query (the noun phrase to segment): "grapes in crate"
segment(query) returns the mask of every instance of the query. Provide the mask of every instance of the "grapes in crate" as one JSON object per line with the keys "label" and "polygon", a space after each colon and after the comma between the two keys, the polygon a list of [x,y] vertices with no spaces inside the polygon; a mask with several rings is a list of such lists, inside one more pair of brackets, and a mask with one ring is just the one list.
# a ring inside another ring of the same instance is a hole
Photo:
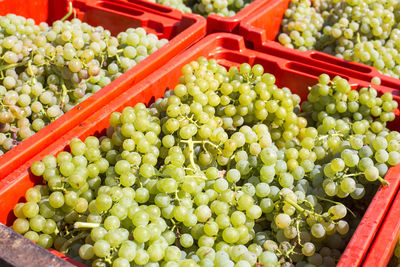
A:
{"label": "grapes in crate", "polygon": [[54,248],[81,262],[93,266],[214,266],[320,266],[335,266],[357,224],[357,216],[361,216],[369,199],[380,184],[386,184],[384,177],[389,167],[400,163],[400,133],[386,129],[386,124],[394,119],[393,111],[398,107],[389,92],[379,96],[372,86],[353,91],[345,79],[324,74],[319,77],[318,83],[310,88],[307,100],[300,105],[301,99],[287,88],[278,88],[273,75],[264,72],[261,65],[251,66],[247,63],[227,69],[212,59],[199,58],[183,67],[179,85],[148,107],[141,103],[111,114],[106,136],[70,140],[70,151],[44,157],[31,166],[32,173],[43,178],[44,183],[26,191],[26,202],[17,204],[13,210],[17,218],[12,226],[14,230],[46,248]]}
{"label": "grapes in crate", "polygon": [[230,17],[235,16],[237,12],[244,8],[252,2],[252,0],[183,0],[149,0],[149,1],[171,7],[185,13],[196,13],[206,17],[211,14],[215,14],[224,17]]}
{"label": "grapes in crate", "polygon": [[141,61],[166,43],[165,39],[159,40],[155,34],[147,34],[143,28],[129,29],[125,32],[121,32],[115,37],[101,27],[93,27],[77,19],[70,21],[57,21],[51,26],[45,23],[35,24],[33,20],[10,14],[0,17],[0,137],[0,150],[1,154],[11,149],[21,141],[29,137],[95,93]]}
{"label": "grapes in crate", "polygon": [[278,41],[285,46],[302,50],[318,50],[346,60],[358,62],[372,66],[383,73],[396,78],[400,78],[400,56],[399,51],[400,45],[399,17],[400,5],[398,1],[394,0],[371,1],[357,0],[319,0],[315,1],[301,0],[292,0],[282,21],[281,28],[282,32],[278,37]]}

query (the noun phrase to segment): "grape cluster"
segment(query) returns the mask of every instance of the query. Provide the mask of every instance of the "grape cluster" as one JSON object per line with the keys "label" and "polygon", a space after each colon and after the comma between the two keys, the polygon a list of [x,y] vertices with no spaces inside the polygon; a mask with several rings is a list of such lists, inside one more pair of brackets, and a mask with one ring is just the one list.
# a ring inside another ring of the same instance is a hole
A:
{"label": "grape cluster", "polygon": [[372,87],[362,88],[358,91],[351,89],[347,81],[337,76],[331,82],[328,75],[321,75],[318,84],[313,86],[308,96],[308,100],[302,104],[302,110],[310,115],[314,126],[316,130],[305,134],[307,141],[306,145],[312,146],[318,158],[326,161],[313,170],[313,183],[320,183],[328,196],[346,197],[350,194],[355,199],[361,198],[365,193],[363,183],[378,180],[384,183],[383,178],[389,167],[400,163],[400,134],[396,131],[389,131],[386,127],[386,122],[394,120],[395,116],[393,112],[399,106],[390,93],[386,93],[379,97],[377,91]]}
{"label": "grape cluster", "polygon": [[285,46],[302,50],[318,50],[346,60],[363,63],[374,67],[383,73],[396,78],[400,78],[400,56],[399,52],[400,46],[400,32],[398,28],[400,5],[398,1],[394,0],[367,1],[361,0],[320,0],[316,1],[298,0],[292,0],[282,22],[282,32],[278,37],[279,42]]}
{"label": "grape cluster", "polygon": [[[321,74],[318,84],[312,87],[301,113],[299,96],[277,86],[273,75],[265,73],[261,65],[250,66],[246,63],[227,69],[212,59],[199,58],[183,67],[179,85],[149,106],[140,103],[111,114],[106,136],[70,140],[70,152],[63,151],[56,156],[49,155],[31,165],[31,173],[44,178],[44,184],[27,190],[26,202],[17,204],[14,209],[14,230],[46,248],[53,247],[75,259],[93,266],[212,266],[335,266],[356,224],[351,211],[334,196],[361,199],[365,193],[363,185],[369,183],[376,188],[378,183],[369,182],[384,176],[388,166],[398,163],[399,133],[388,131],[385,123],[394,119],[390,112],[397,107],[388,93],[378,97],[373,87],[352,92],[347,81],[339,77],[330,80],[329,76]],[[373,107],[367,109],[364,103],[366,97],[382,113],[371,116]],[[382,161],[383,151],[388,155]]]}
{"label": "grape cluster", "polygon": [[51,28],[46,22],[35,25],[33,20],[11,14],[0,17],[0,153],[2,154],[44,127],[87,98],[98,91],[166,43],[165,39],[159,40],[155,34],[147,34],[143,28],[132,29],[119,33],[117,37],[111,36],[110,32],[100,27],[93,27],[77,19],[70,21],[55,21]]}
{"label": "grape cluster", "polygon": [[149,0],[149,1],[160,4],[172,7],[185,13],[196,13],[202,15],[206,17],[211,14],[216,14],[220,16],[227,17],[235,16],[237,12],[244,8],[252,2],[252,0],[193,0],[189,1],[175,0]]}

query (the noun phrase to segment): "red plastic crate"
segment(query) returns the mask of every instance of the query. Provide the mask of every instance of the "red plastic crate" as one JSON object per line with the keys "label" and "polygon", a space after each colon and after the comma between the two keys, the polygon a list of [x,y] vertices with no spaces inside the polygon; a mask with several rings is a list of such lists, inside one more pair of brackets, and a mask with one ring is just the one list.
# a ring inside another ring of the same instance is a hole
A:
{"label": "red plastic crate", "polygon": [[72,264],[79,267],[83,267],[87,266],[83,264],[72,259],[68,257],[64,254],[56,250],[52,249],[48,249],[51,253]]}
{"label": "red plastic crate", "polygon": [[254,49],[258,51],[270,54],[278,55],[281,57],[291,61],[305,64],[311,66],[318,66],[319,68],[328,69],[335,72],[344,73],[352,77],[369,83],[373,77],[379,77],[381,81],[381,85],[390,88],[397,90],[392,93],[399,96],[400,92],[400,80],[383,74],[378,71],[374,68],[370,66],[358,63],[348,61],[337,58],[337,57],[313,50],[307,51],[300,51],[285,47],[277,42],[268,40],[261,46]]}
{"label": "red plastic crate", "polygon": [[263,9],[258,9],[249,16],[248,16],[241,21],[239,27],[239,34],[245,37],[246,41],[250,42],[255,48],[261,46],[265,41],[270,40],[275,40],[276,37],[280,30],[280,26],[285,12],[288,7],[291,0],[275,0],[267,2]]}
{"label": "red plastic crate", "polygon": [[[211,14],[207,16],[207,33],[209,34],[218,32],[239,33],[239,26],[240,22],[249,17],[251,17],[258,11],[267,9],[270,3],[276,2],[276,0],[255,0],[247,6],[241,10],[235,15],[230,17],[225,17],[215,14]],[[131,2],[137,0],[121,0]],[[147,0],[143,0],[141,1],[148,2]],[[278,29],[279,31],[279,24]]]}
{"label": "red plastic crate", "polygon": [[304,63],[323,68],[328,68],[340,72],[345,72],[352,76],[369,82],[371,78],[376,76],[380,78],[383,85],[400,90],[400,80],[382,74],[374,68],[364,64],[347,61],[325,53],[313,50],[307,51],[301,51],[285,47],[275,40],[279,32],[283,16],[291,0],[278,0],[268,2],[264,9],[259,9],[250,16],[248,16],[242,20],[239,26],[239,34],[244,37],[248,46],[258,51],[274,54],[278,54],[286,59]]}
{"label": "red plastic crate", "polygon": [[389,211],[383,222],[381,227],[378,232],[376,237],[364,261],[363,266],[367,267],[386,266],[389,262],[392,256],[398,240],[400,233],[400,191],[399,191],[391,206]]}
{"label": "red plastic crate", "polygon": [[[134,0],[130,3],[116,0],[71,0],[78,18],[94,26],[103,26],[108,29],[114,34],[125,30],[130,27],[144,27],[147,32],[156,34],[160,38],[165,38],[171,41],[125,73],[120,77],[49,125],[11,150],[0,157],[0,179],[4,178],[23,163],[44,149],[49,143],[59,138],[70,129],[74,127],[87,117],[103,106],[103,104],[118,96],[123,92],[150,74],[176,55],[194,43],[206,34],[206,22],[204,18],[195,14],[185,14],[167,7],[147,2],[142,6],[143,1]],[[44,21],[50,23],[61,18],[67,13],[69,0],[0,0],[0,15],[11,13],[33,18],[38,23]]]}
{"label": "red plastic crate", "polygon": [[229,17],[225,17],[214,14],[208,15],[207,20],[207,34],[219,32],[238,33],[239,27],[240,22],[249,17],[252,17],[258,10],[262,10],[266,9],[269,4],[276,1],[274,0],[255,0],[247,6],[238,12],[235,16]]}
{"label": "red plastic crate", "polygon": [[[354,78],[352,76],[288,60],[275,55],[268,54],[246,48],[243,37],[226,33],[209,35],[181,54],[175,57],[165,65],[134,86],[124,92],[111,102],[104,98],[104,106],[74,128],[69,131],[58,140],[48,143],[47,147],[0,182],[0,222],[11,225],[14,218],[12,209],[15,204],[24,200],[25,191],[35,184],[40,183],[41,179],[30,174],[29,169],[32,162],[41,159],[48,154],[56,154],[66,149],[71,139],[76,138],[84,139],[89,136],[104,134],[108,126],[108,120],[111,113],[115,111],[121,111],[124,107],[133,105],[139,102],[148,103],[162,96],[166,89],[173,88],[178,84],[182,66],[201,56],[215,59],[224,66],[237,66],[241,63],[246,62],[250,64],[262,64],[266,72],[275,74],[278,87],[289,87],[293,92],[299,94],[304,101],[308,92],[307,87],[317,83],[319,74],[327,73],[331,76],[340,75],[352,84],[353,89],[368,86],[368,82]],[[362,219],[343,256],[338,266],[356,266],[363,259],[368,248],[390,205],[393,198],[399,187],[400,181],[397,176],[400,166],[391,168],[385,178],[391,185],[380,188],[377,192]],[[376,86],[380,93],[397,91],[385,86]],[[394,123],[394,128],[399,129],[399,125]],[[399,101],[398,95],[393,98]],[[396,111],[399,116],[399,110]]]}

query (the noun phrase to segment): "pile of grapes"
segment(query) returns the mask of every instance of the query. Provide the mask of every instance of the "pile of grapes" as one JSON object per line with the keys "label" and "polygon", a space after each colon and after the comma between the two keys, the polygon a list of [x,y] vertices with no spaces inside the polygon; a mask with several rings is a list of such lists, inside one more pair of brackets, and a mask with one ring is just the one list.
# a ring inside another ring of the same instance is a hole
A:
{"label": "pile of grapes", "polygon": [[279,42],[285,46],[302,50],[318,50],[346,60],[358,62],[372,66],[381,72],[396,78],[400,78],[400,31],[399,27],[400,17],[400,2],[396,0],[367,1],[363,0],[319,0],[315,1],[301,0],[292,0],[282,22],[282,32],[278,37]]}
{"label": "pile of grapes", "polygon": [[31,173],[44,179],[43,183],[26,191],[26,202],[17,204],[14,208],[15,219],[12,228],[45,248],[54,248],[90,266],[179,266],[183,267],[200,266],[335,266],[363,213],[356,213],[343,203],[356,203],[364,209],[363,202],[380,186],[389,167],[400,163],[400,133],[386,129],[386,124],[395,118],[393,111],[398,107],[389,92],[380,96],[372,86],[355,91],[344,78],[322,74],[317,83],[309,89],[308,100],[300,104],[301,98],[286,88],[278,88],[273,75],[265,73],[261,65],[250,66],[246,63],[228,70],[214,60],[201,57],[183,67],[180,83],[148,107],[141,103],[112,114],[106,136],[70,140],[70,151],[47,156],[31,165]]}
{"label": "pile of grapes", "polygon": [[160,4],[172,7],[185,13],[196,13],[202,15],[206,17],[211,14],[216,14],[220,16],[227,17],[233,16],[242,9],[248,5],[254,0],[149,0],[149,1]]}
{"label": "pile of grapes", "polygon": [[129,29],[125,32],[119,33],[117,37],[111,36],[110,32],[100,27],[93,27],[77,19],[70,21],[55,21],[51,28],[46,22],[35,25],[33,20],[11,14],[0,17],[0,155],[9,150],[23,140],[29,137],[108,84],[166,43],[165,39],[159,40],[155,34],[147,34],[143,28]]}

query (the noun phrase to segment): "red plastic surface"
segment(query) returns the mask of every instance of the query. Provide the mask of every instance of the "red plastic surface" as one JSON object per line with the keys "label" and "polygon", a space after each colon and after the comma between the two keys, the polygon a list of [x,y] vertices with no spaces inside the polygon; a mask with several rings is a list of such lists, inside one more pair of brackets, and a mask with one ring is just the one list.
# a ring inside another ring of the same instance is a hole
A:
{"label": "red plastic surface", "polygon": [[[351,267],[361,266],[364,258],[369,256],[368,250],[372,244],[375,237],[380,230],[379,229],[391,205],[400,184],[399,176],[400,170],[400,165],[396,165],[395,167],[391,167],[384,178],[391,184],[388,186],[384,186],[380,188],[374,197],[346,248],[340,260],[336,266],[339,267],[344,267],[353,266]],[[386,266],[384,265],[376,265],[373,267],[382,266]]]}
{"label": "red plastic surface", "polygon": [[[78,18],[94,26],[103,26],[115,34],[130,27],[144,27],[147,32],[156,34],[160,38],[165,38],[171,41],[125,73],[120,77],[55,121],[5,154],[0,157],[0,180],[6,176],[25,162],[48,146],[52,141],[61,137],[62,135],[99,109],[106,103],[116,97],[163,65],[174,56],[194,43],[206,34],[206,22],[204,18],[195,14],[183,14],[173,9],[156,4],[147,2],[142,6],[143,0],[131,0],[131,3],[125,1],[111,0],[71,0]],[[68,7],[68,0],[0,0],[0,15],[11,13],[34,18],[36,22],[46,21],[50,23],[61,18],[66,14]]]}
{"label": "red plastic surface", "polygon": [[400,234],[400,191],[399,191],[391,206],[389,211],[383,222],[381,227],[373,243],[370,248],[363,264],[366,267],[387,266],[392,256]]}
{"label": "red plastic surface", "polygon": [[[267,54],[246,48],[243,37],[226,33],[209,35],[173,59],[137,84],[121,94],[111,102],[104,99],[104,106],[74,128],[69,131],[58,140],[48,143],[47,147],[0,182],[0,222],[10,225],[14,219],[12,209],[15,204],[24,200],[24,195],[27,189],[40,182],[42,180],[29,173],[29,167],[33,161],[39,160],[48,154],[56,154],[66,149],[71,139],[76,138],[84,139],[91,135],[103,135],[108,126],[108,120],[111,113],[115,111],[121,111],[124,107],[133,105],[138,102],[147,103],[163,96],[164,90],[174,88],[178,83],[182,66],[201,56],[216,59],[218,63],[227,66],[238,65],[244,62],[251,64],[262,64],[266,72],[276,75],[277,85],[281,87],[289,87],[293,92],[298,94],[304,101],[308,92],[308,87],[316,83],[320,74],[327,73],[333,78],[337,74],[349,80],[354,89],[361,87],[368,86],[368,82],[340,73],[321,68],[287,60],[274,55]],[[356,266],[355,262],[361,262],[374,237],[393,198],[399,187],[400,181],[397,176],[400,166],[391,168],[385,178],[391,184],[379,189],[361,221],[345,252],[343,257],[338,266]],[[376,86],[380,93],[397,91],[385,86]],[[397,122],[399,118],[399,110],[396,110]],[[398,122],[391,125],[399,129]],[[399,96],[393,96],[399,102]]]}
{"label": "red plastic surface", "polygon": [[54,21],[63,17],[67,13],[68,9],[68,0],[34,0],[30,1],[22,0],[2,0],[0,3],[0,15],[11,13],[23,16],[27,18],[31,18],[38,22],[46,21],[50,23]]}
{"label": "red plastic surface", "polygon": [[52,249],[48,249],[51,253],[70,263],[76,265],[74,266],[82,267],[86,267],[86,265],[76,261],[68,257],[64,254],[56,250]]}
{"label": "red plastic surface", "polygon": [[263,9],[258,9],[249,16],[245,17],[240,23],[239,28],[239,34],[245,37],[246,41],[250,42],[254,47],[258,47],[262,45],[266,40],[274,40],[276,37],[280,29],[281,22],[285,12],[288,7],[291,0],[273,0],[275,1],[270,1],[265,5]]}
{"label": "red plastic surface", "polygon": [[[265,10],[269,4],[277,0],[255,0],[247,6],[238,12],[235,16],[229,17],[225,17],[214,14],[208,15],[207,20],[207,34],[219,32],[238,33],[239,27],[240,22],[249,17],[253,17],[255,13],[260,10]],[[279,25],[278,28],[279,31]]]}
{"label": "red plastic surface", "polygon": [[[239,31],[239,25],[241,21],[248,17],[250,17],[259,10],[265,10],[268,6],[270,2],[276,2],[276,0],[255,0],[247,6],[241,10],[234,16],[229,17],[225,17],[215,14],[211,14],[207,16],[207,34],[215,33],[219,32],[238,33]],[[143,2],[142,6],[150,2],[147,0],[139,0]],[[138,0],[119,0],[122,1],[135,2]],[[277,25],[277,30],[279,30],[279,25]]]}

